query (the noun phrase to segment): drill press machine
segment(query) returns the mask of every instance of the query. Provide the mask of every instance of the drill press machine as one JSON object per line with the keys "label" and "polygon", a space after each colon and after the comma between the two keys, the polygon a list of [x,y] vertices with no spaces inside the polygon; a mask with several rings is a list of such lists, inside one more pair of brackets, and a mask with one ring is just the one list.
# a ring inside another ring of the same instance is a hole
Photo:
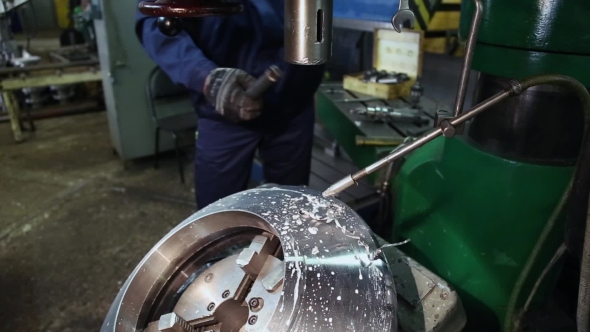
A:
{"label": "drill press machine", "polygon": [[[468,31],[467,55],[464,63],[454,113],[440,113],[434,130],[402,146],[382,160],[337,182],[321,195],[301,189],[279,188],[250,191],[230,197],[186,220],[155,246],[125,283],[102,328],[106,331],[131,331],[141,327],[158,331],[245,331],[361,330],[365,331],[396,330],[396,304],[390,271],[382,262],[377,244],[357,216],[331,196],[341,193],[362,178],[406,157],[405,163],[395,181],[395,236],[413,240],[404,250],[457,287],[466,306],[470,330],[518,330],[524,301],[547,294],[549,277],[533,291],[533,285],[562,241],[565,216],[571,229],[580,228],[579,214],[585,214],[588,196],[589,142],[584,133],[590,112],[590,95],[582,83],[561,74],[570,75],[589,85],[583,64],[588,63],[590,27],[584,16],[590,9],[586,1],[549,0],[545,1],[472,0],[464,8],[463,34]],[[295,64],[312,65],[327,62],[331,53],[331,0],[287,0],[285,18],[286,59]],[[180,27],[178,17],[226,14],[240,11],[240,3],[206,0],[160,0],[140,5],[144,14],[160,16],[160,29],[173,36]],[[217,292],[227,285],[229,290],[208,294],[204,286],[190,296],[221,297],[218,302],[194,301],[179,308],[190,286],[212,283],[218,275],[206,269],[220,269],[222,277],[237,266],[246,277],[223,281],[213,289]],[[442,305],[432,318],[425,313],[416,330],[459,330],[463,327],[439,324],[435,321],[453,310]],[[477,105],[462,112],[471,68],[480,71]],[[237,241],[242,234],[247,243],[235,258],[229,254],[216,260],[215,250]],[[438,289],[437,298],[447,300],[454,291],[430,286],[432,275],[425,279],[426,289],[416,300],[417,305]],[[342,297],[331,293],[334,282],[349,296],[364,295],[340,304]],[[362,289],[352,287],[351,267],[360,267],[354,282],[365,279]],[[331,245],[315,245],[329,240],[314,235],[335,236],[334,228],[342,231]],[[243,298],[244,290],[260,291],[265,297]],[[181,318],[181,309],[193,310],[191,323]],[[345,267],[340,278],[332,278],[331,267]],[[364,313],[359,316],[351,312],[357,302]],[[408,1],[402,0],[400,9],[408,10]],[[572,250],[579,242],[568,237]],[[283,286],[288,291],[271,296]],[[260,304],[268,296],[269,306]],[[365,303],[374,306],[369,314]],[[317,290],[330,287],[326,294]],[[225,306],[216,310],[219,301]]]}
{"label": "drill press machine", "polygon": [[[588,166],[580,162],[566,212],[561,214],[553,226],[547,223],[574,175],[587,119],[577,96],[570,90],[554,85],[542,85],[526,90],[519,96],[499,103],[475,118],[462,137],[438,140],[408,157],[395,182],[395,236],[413,239],[404,251],[445,278],[458,289],[468,316],[467,330],[487,331],[512,330],[517,308],[521,308],[542,271],[565,238],[572,252],[580,254],[588,197]],[[590,12],[590,3],[583,1],[468,0],[463,3],[461,34],[467,37],[470,26],[479,26],[474,50],[472,69],[479,72],[477,92],[473,103],[479,103],[510,87],[511,81],[544,74],[563,74],[575,78],[588,87],[590,82],[590,24],[585,14]],[[539,289],[539,300],[546,298],[557,277],[554,270]],[[588,150],[583,150],[579,160],[585,160]],[[457,105],[455,114],[463,110]]]}
{"label": "drill press machine", "polygon": [[[451,282],[458,289],[465,306],[468,318],[467,330],[511,331],[519,328],[524,314],[533,302],[545,299],[556,278],[555,271],[549,272],[564,237],[571,252],[579,254],[582,247],[589,190],[588,139],[584,132],[588,125],[588,94],[590,49],[585,41],[590,40],[590,25],[585,18],[590,9],[589,2],[552,0],[545,1],[475,0],[465,2],[462,18],[462,34],[467,37],[467,51],[453,112],[440,111],[436,120],[438,128],[395,151],[385,158],[342,180],[327,190],[323,195],[334,195],[353,185],[360,179],[395,161],[401,162],[411,151],[394,182],[394,233],[387,235],[391,241],[397,237],[413,241],[403,249],[411,256]],[[476,106],[463,113],[469,75],[472,69],[479,71]],[[585,326],[588,320],[578,318],[578,325]]]}

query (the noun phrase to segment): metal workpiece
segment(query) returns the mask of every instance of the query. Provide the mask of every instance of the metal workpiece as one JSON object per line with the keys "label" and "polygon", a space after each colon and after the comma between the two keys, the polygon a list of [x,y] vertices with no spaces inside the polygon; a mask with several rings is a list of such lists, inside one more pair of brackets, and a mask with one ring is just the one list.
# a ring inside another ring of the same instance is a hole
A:
{"label": "metal workpiece", "polygon": [[439,137],[445,134],[452,138],[457,132],[457,128],[481,113],[517,93],[515,86],[498,93],[487,100],[477,105],[467,112],[462,114],[458,117],[441,122],[438,127],[419,138],[411,142],[402,145],[382,159],[372,164],[352,175],[347,176],[330,187],[323,193],[324,197],[329,197],[334,196],[355,185],[358,181],[395,161],[400,159],[410,153]]}
{"label": "metal workpiece", "polygon": [[247,89],[246,94],[247,96],[253,99],[257,99],[261,98],[263,94],[281,79],[282,75],[282,71],[275,65],[272,65]]}
{"label": "metal workpiece", "polygon": [[169,314],[174,313],[196,331],[392,331],[397,331],[397,297],[392,276],[385,258],[373,259],[378,246],[369,227],[353,210],[338,200],[323,198],[319,192],[299,187],[266,187],[247,191],[227,197],[203,209],[180,224],[164,237],[142,260],[124,284],[113,304],[102,327],[102,332],[156,331],[162,320],[170,321]]}
{"label": "metal workpiece", "polygon": [[[472,22],[466,44],[466,52],[462,68],[454,109],[454,116],[457,117],[462,114],[468,87],[475,48],[483,15],[483,5],[482,0],[472,0],[474,3],[476,8],[474,13]],[[462,132],[462,127],[460,131]]]}
{"label": "metal workpiece", "polygon": [[368,146],[372,147],[379,146],[398,146],[404,143],[405,139],[401,137],[378,136],[374,136],[370,137],[356,135],[355,139],[356,145],[359,146]]}
{"label": "metal workpiece", "polygon": [[353,114],[357,114],[373,121],[383,122],[388,121],[398,123],[412,123],[418,126],[421,126],[429,123],[432,119],[422,114],[421,110],[410,108],[396,108],[388,106],[370,106],[368,107],[360,108],[349,110]]}
{"label": "metal workpiece", "polygon": [[284,31],[285,35],[285,61],[289,63],[300,65],[320,65],[330,60],[332,53],[332,32],[333,10],[333,0],[285,0],[285,11],[284,15],[285,27]]}
{"label": "metal workpiece", "polygon": [[403,28],[407,26],[413,29],[415,21],[415,15],[410,8],[409,4],[409,0],[400,0],[398,12],[393,16],[392,21],[393,28],[399,33],[401,33]]}

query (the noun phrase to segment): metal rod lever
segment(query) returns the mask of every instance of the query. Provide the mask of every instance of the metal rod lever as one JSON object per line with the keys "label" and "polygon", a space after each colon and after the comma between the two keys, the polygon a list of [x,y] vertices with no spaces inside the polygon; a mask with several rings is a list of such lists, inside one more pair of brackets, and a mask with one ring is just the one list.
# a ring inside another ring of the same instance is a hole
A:
{"label": "metal rod lever", "polygon": [[468,87],[470,74],[476,42],[483,15],[483,5],[481,0],[473,0],[475,4],[475,11],[466,46],[466,53],[462,69],[461,76],[454,108],[454,116],[457,117],[462,114]]}
{"label": "metal rod lever", "polygon": [[454,119],[445,121],[437,128],[412,142],[403,145],[384,158],[356,173],[352,175],[347,176],[330,187],[323,193],[324,197],[334,196],[354,185],[361,179],[391,163],[392,162],[399,159],[441,136],[452,137],[456,132],[455,127],[461,125],[491,107],[506,99],[517,92],[512,89],[500,93],[477,105],[467,112]]}

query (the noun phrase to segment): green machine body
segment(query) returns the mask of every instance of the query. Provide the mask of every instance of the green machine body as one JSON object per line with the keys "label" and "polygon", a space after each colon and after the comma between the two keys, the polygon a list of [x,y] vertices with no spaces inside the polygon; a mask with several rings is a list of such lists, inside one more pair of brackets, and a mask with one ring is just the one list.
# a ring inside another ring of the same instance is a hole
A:
{"label": "green machine body", "polygon": [[[582,139],[584,120],[580,103],[567,91],[552,87],[540,86],[498,105],[478,116],[460,137],[449,139],[442,138],[418,150],[407,158],[392,187],[394,198],[394,228],[389,240],[412,239],[402,250],[444,278],[456,288],[463,302],[468,318],[467,331],[499,331],[506,322],[515,319],[506,310],[516,282],[541,232],[572,176]],[[590,21],[585,17],[590,11],[590,2],[583,0],[483,0],[483,17],[475,49],[472,68],[480,73],[475,102],[479,102],[506,88],[512,79],[521,79],[542,74],[563,74],[574,77],[590,87]],[[517,307],[521,307],[538,277],[564,239],[564,223],[563,219],[553,229],[518,297]],[[475,6],[472,0],[463,0],[461,35],[467,37]],[[556,278],[555,270],[545,281],[537,296],[538,303],[547,296]]]}

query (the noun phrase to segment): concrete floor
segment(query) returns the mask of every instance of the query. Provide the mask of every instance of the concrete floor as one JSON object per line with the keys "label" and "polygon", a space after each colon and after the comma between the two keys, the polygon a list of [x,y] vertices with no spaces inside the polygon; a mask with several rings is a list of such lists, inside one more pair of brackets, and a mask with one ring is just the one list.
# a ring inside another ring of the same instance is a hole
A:
{"label": "concrete floor", "polygon": [[133,162],[126,171],[110,147],[106,116],[103,112],[35,122],[39,130],[23,144],[13,143],[8,123],[0,124],[0,328],[4,331],[97,331],[119,288],[132,269],[154,244],[173,227],[195,211],[191,177],[184,186],[180,184],[174,158],[164,159],[159,170],[153,170],[151,161]]}

